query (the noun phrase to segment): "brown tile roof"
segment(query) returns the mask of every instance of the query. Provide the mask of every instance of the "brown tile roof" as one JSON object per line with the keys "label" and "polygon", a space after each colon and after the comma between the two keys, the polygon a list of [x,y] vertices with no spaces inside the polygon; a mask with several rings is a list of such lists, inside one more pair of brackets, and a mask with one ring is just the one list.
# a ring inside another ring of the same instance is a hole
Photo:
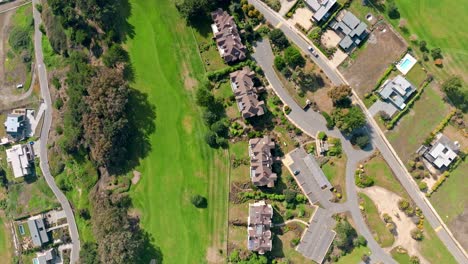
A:
{"label": "brown tile roof", "polygon": [[263,254],[268,251],[271,251],[272,247],[272,234],[270,230],[272,223],[273,211],[272,206],[265,203],[265,201],[261,201],[253,204],[249,204],[249,208],[248,227],[247,231],[248,233],[248,249]]}
{"label": "brown tile roof", "polygon": [[212,18],[214,22],[212,26],[213,31],[215,40],[219,51],[221,55],[226,62],[233,62],[239,60],[244,60],[246,57],[246,47],[242,44],[240,36],[237,27],[233,18],[225,11],[218,9],[211,13]]}
{"label": "brown tile roof", "polygon": [[241,70],[237,71],[230,74],[231,87],[235,96],[239,111],[244,118],[263,115],[265,113],[264,108],[264,101],[259,101],[257,93],[263,90],[263,87],[254,87],[253,78],[255,74],[249,67],[245,67]]}
{"label": "brown tile roof", "polygon": [[274,187],[275,181],[277,178],[277,174],[272,172],[273,156],[272,158],[271,150],[275,148],[275,143],[271,140],[269,136],[265,136],[262,138],[254,138],[249,140],[249,152],[251,165],[250,168],[250,174],[253,184],[257,186],[261,186]]}

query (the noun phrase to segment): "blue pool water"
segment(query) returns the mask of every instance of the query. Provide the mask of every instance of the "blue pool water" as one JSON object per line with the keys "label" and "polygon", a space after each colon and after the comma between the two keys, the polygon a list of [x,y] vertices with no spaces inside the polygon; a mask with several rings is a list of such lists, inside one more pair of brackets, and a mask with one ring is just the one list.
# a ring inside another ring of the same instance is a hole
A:
{"label": "blue pool water", "polygon": [[19,225],[18,227],[21,235],[25,235],[25,231],[23,225]]}
{"label": "blue pool water", "polygon": [[404,71],[409,71],[409,67],[411,67],[411,61],[409,59],[405,59],[401,64],[400,62],[400,68]]}

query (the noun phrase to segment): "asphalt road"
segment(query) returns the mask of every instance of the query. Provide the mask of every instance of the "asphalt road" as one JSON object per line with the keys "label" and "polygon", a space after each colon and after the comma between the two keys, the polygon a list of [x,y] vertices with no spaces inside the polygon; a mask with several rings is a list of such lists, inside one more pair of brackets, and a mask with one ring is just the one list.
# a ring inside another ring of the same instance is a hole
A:
{"label": "asphalt road", "polygon": [[[458,242],[432,206],[429,201],[420,191],[416,183],[406,169],[404,165],[360,99],[356,95],[352,98],[360,105],[367,117],[368,123],[366,128],[372,140],[373,148],[379,149],[383,157],[387,162],[396,176],[415,203],[422,211],[426,219],[435,230],[441,240],[459,263],[468,263],[468,257],[462,246]],[[287,92],[283,88],[272,68],[273,62],[273,55],[270,48],[266,48],[258,43],[257,52],[254,57],[264,70],[267,78],[277,92],[279,97],[287,104],[291,107],[292,111],[288,118],[294,123],[307,133],[314,136],[317,131],[327,131],[324,118],[319,114],[312,111],[305,111],[297,105]],[[254,5],[264,16],[269,23],[281,29],[287,37],[306,53],[309,53],[307,46],[315,46],[309,41],[305,40],[297,29],[291,26],[280,16],[259,0],[248,0],[248,2]],[[311,56],[314,61],[335,85],[347,84],[343,77],[332,67],[328,63],[328,61],[319,50],[315,48],[319,54],[318,58]],[[350,165],[357,165],[366,155],[359,152],[350,152],[348,163]],[[345,152],[353,150],[348,141],[342,141]],[[354,182],[347,177],[347,183],[346,189],[354,187]],[[327,132],[334,136],[340,133],[335,130]],[[355,197],[348,194],[348,201],[352,203]],[[371,153],[374,149],[368,149],[367,154]],[[355,167],[347,169],[354,171]],[[351,184],[347,184],[349,180]]]}
{"label": "asphalt road", "polygon": [[[67,221],[69,225],[69,230],[72,243],[70,262],[73,263],[77,263],[79,256],[80,244],[78,231],[72,209],[66,197],[57,186],[50,172],[49,168],[47,148],[48,137],[52,121],[52,106],[48,83],[47,72],[43,61],[42,40],[42,33],[39,29],[39,25],[42,23],[40,13],[33,7],[33,15],[35,24],[34,41],[35,54],[36,62],[42,97],[46,105],[46,109],[44,115],[44,121],[40,137],[40,167],[47,183],[60,203],[66,215]],[[34,4],[39,3],[39,0],[33,0]]]}

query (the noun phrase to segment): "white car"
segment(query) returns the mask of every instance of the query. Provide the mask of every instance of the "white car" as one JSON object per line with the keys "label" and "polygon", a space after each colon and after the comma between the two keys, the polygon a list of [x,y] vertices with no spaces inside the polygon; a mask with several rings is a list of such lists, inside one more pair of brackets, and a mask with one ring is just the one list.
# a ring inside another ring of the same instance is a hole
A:
{"label": "white car", "polygon": [[308,46],[308,49],[312,54],[313,55],[316,57],[318,57],[318,53],[314,50],[312,46]]}

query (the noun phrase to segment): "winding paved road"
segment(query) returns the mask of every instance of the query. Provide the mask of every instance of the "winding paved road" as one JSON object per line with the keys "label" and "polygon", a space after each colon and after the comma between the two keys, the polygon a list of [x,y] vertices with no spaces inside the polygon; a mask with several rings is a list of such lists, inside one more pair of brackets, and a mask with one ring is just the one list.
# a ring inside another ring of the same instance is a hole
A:
{"label": "winding paved road", "polygon": [[[360,105],[367,117],[368,124],[365,126],[372,140],[373,148],[378,149],[396,176],[417,206],[421,209],[426,219],[435,230],[441,240],[459,263],[468,263],[468,255],[452,234],[429,201],[422,193],[391,145],[370,114],[359,97],[354,94],[353,99]],[[282,87],[272,68],[273,60],[272,54],[268,54],[268,49],[263,48],[262,51],[257,49],[258,53],[254,56],[257,61],[262,67],[275,90],[283,101],[291,107],[292,111],[289,117],[294,123],[309,135],[315,135],[317,131],[327,131],[324,119],[320,114],[310,111],[305,111],[297,105],[284,89],[277,89],[277,87]],[[307,46],[315,46],[309,40],[305,39],[301,33],[296,28],[292,26],[283,18],[259,0],[248,0],[248,2],[254,5],[264,16],[267,21],[274,26],[281,29],[289,39],[293,41],[305,54],[309,53]],[[317,58],[311,56],[312,60],[321,68],[334,85],[348,84],[339,72],[328,63],[328,59],[316,48],[319,54]],[[345,152],[351,151],[352,155],[348,155],[348,162],[347,173],[353,173],[359,161],[372,153],[373,149],[366,152],[354,150],[348,141],[343,141],[343,148]],[[348,202],[353,203],[357,198],[352,193],[356,194],[354,184],[354,180],[347,176],[347,180]],[[337,130],[328,131],[330,135],[341,138],[344,138]]]}
{"label": "winding paved road", "polygon": [[[35,25],[34,40],[35,56],[42,97],[46,105],[46,108],[44,116],[44,121],[40,137],[40,166],[47,183],[60,203],[62,208],[65,212],[68,224],[69,224],[69,231],[72,242],[71,254],[70,259],[70,263],[77,263],[79,256],[80,244],[78,231],[72,209],[66,197],[57,186],[50,172],[49,168],[47,148],[48,137],[52,121],[52,107],[50,94],[48,84],[47,72],[43,61],[42,38],[42,33],[39,29],[39,25],[42,23],[40,13],[33,7],[33,14]],[[34,5],[39,2],[39,0],[33,0]]]}

